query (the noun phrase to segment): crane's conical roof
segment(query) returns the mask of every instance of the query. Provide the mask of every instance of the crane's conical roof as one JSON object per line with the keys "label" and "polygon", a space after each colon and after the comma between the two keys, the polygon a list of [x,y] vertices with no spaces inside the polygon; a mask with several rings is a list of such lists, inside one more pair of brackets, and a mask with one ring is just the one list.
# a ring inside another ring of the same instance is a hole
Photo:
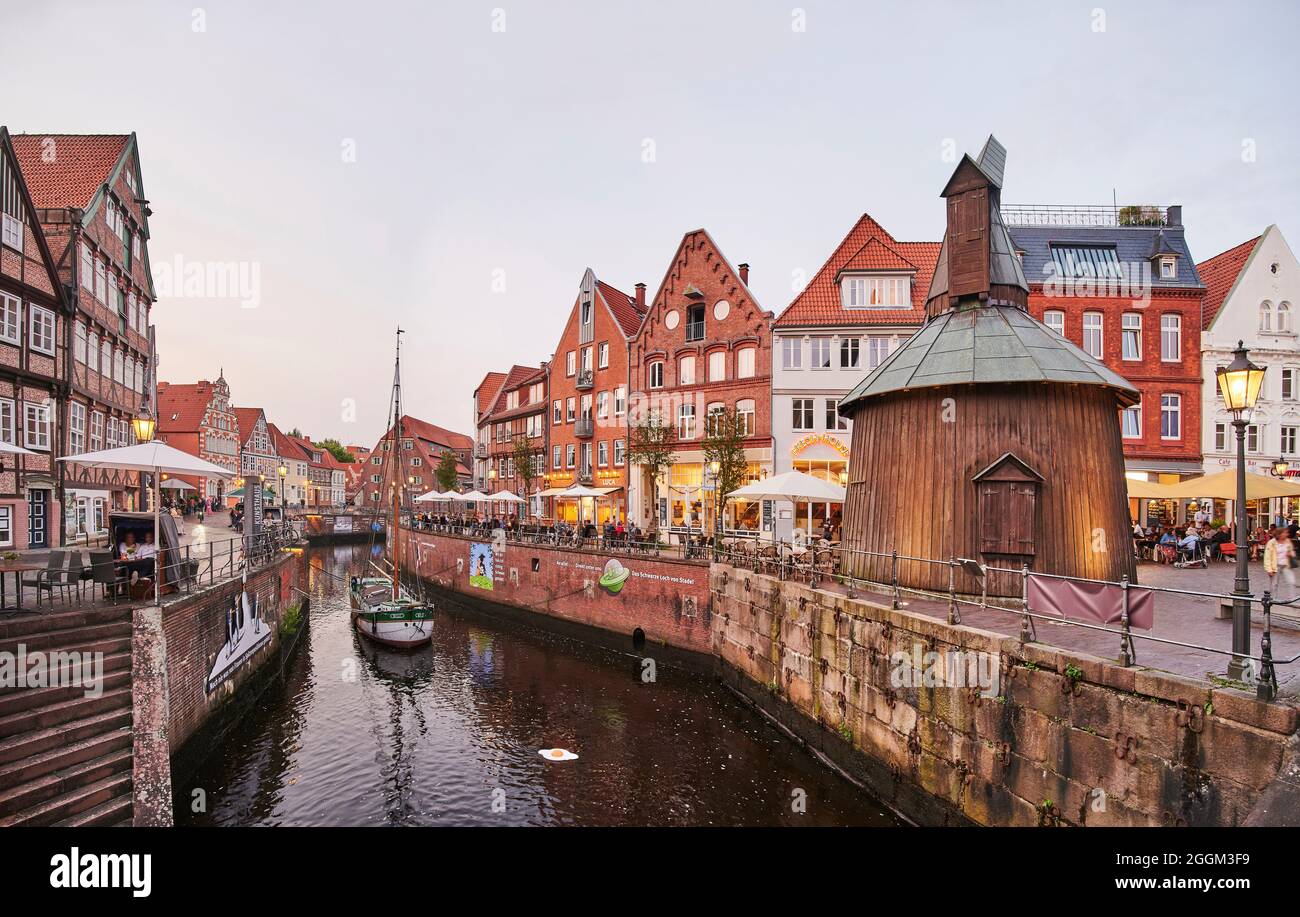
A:
{"label": "crane's conical roof", "polygon": [[1119,403],[1129,405],[1139,402],[1139,393],[1132,384],[1016,306],[987,306],[939,313],[863,380],[840,402],[839,411],[850,416],[862,400],[875,396],[921,388],[980,383],[1018,383],[1053,382],[1103,386],[1115,390]]}

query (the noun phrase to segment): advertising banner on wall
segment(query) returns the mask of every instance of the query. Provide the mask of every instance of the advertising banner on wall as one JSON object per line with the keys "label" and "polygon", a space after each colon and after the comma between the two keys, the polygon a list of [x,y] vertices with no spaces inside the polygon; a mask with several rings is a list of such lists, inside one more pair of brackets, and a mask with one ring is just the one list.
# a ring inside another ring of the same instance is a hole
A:
{"label": "advertising banner on wall", "polygon": [[490,591],[494,589],[494,556],[491,544],[474,542],[470,544],[469,570],[470,574],[469,582],[473,587]]}

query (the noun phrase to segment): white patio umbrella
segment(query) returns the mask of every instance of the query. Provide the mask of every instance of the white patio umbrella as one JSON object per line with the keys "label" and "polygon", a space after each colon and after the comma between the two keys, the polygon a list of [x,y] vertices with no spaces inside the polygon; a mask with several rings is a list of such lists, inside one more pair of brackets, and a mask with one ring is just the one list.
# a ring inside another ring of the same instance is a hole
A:
{"label": "white patio umbrella", "polygon": [[414,498],[414,502],[433,502],[446,499],[445,495],[435,490],[430,491]]}
{"label": "white patio umbrella", "polygon": [[524,503],[526,501],[510,491],[500,491],[491,495],[490,499],[495,502],[514,503]]}
{"label": "white patio umbrella", "polygon": [[[58,461],[77,464],[92,468],[106,468],[150,472],[153,479],[153,509],[155,546],[160,545],[159,520],[159,478],[162,473],[177,474],[195,474],[207,477],[233,478],[234,472],[158,441],[155,440],[135,445],[62,457]],[[155,557],[155,606],[160,605],[161,585],[161,568]]]}
{"label": "white patio umbrella", "polygon": [[30,450],[8,443],[0,439],[0,453],[20,455],[35,455],[39,454]]}
{"label": "white patio umbrella", "polygon": [[196,489],[191,485],[178,479],[169,479],[160,485],[162,489],[170,489],[183,490],[188,489],[192,490]]}
{"label": "white patio umbrella", "polygon": [[461,501],[477,503],[490,501],[492,499],[489,496],[477,490],[472,490],[463,494],[458,494],[453,498]]}
{"label": "white patio umbrella", "polygon": [[749,500],[789,500],[793,505],[800,500],[807,501],[807,519],[808,531],[811,535],[811,507],[813,502],[845,502],[846,489],[801,472],[790,471],[745,485],[727,495],[727,499],[739,498]]}

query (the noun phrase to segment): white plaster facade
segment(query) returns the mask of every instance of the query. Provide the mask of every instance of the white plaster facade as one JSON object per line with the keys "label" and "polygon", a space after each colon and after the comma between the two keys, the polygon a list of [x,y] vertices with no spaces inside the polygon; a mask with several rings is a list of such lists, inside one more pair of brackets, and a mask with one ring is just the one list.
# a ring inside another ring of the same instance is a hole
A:
{"label": "white plaster facade", "polygon": [[1235,432],[1217,388],[1215,369],[1229,363],[1239,339],[1248,348],[1251,361],[1266,369],[1262,391],[1247,434],[1247,464],[1250,471],[1267,474],[1273,461],[1281,457],[1300,470],[1300,336],[1296,333],[1300,322],[1300,266],[1278,227],[1271,224],[1259,238],[1210,324],[1202,331],[1203,407],[1203,455],[1206,474],[1235,468]]}

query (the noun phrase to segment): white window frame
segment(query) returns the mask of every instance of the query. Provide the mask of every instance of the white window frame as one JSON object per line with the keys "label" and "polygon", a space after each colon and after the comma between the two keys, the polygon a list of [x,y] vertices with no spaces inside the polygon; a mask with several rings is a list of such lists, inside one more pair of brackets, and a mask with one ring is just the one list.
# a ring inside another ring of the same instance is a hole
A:
{"label": "white window frame", "polygon": [[757,348],[750,346],[738,348],[736,359],[737,367],[736,375],[738,379],[753,378],[756,374]]}
{"label": "white window frame", "polygon": [[52,356],[55,354],[56,342],[56,321],[55,314],[50,310],[35,304],[30,304],[29,311],[29,349]]}
{"label": "white window frame", "polygon": [[[1142,361],[1142,317],[1140,313],[1124,312],[1121,318],[1121,359],[1125,361]],[[1130,353],[1130,341],[1134,345]]]}
{"label": "white window frame", "polygon": [[815,403],[813,398],[793,398],[792,403],[792,430],[798,432],[806,432],[815,430]]}
{"label": "white window frame", "polygon": [[[1182,439],[1181,412],[1181,395],[1174,393],[1162,393],[1161,398],[1161,440],[1166,441],[1177,441]],[[1166,432],[1166,417],[1173,417],[1176,433],[1171,435]]]}
{"label": "white window frame", "polygon": [[664,388],[664,363],[660,359],[649,363],[647,382],[649,388],[654,389]]}
{"label": "white window frame", "polygon": [[1044,312],[1043,317],[1043,321],[1046,326],[1062,337],[1065,337],[1065,312],[1062,310],[1051,309]]}
{"label": "white window frame", "polygon": [[24,251],[24,224],[20,219],[8,213],[4,213],[0,219],[0,242],[20,252]]}
{"label": "white window frame", "polygon": [[22,303],[19,298],[6,293],[0,293],[0,341],[17,345],[21,345],[22,329]]}
{"label": "white window frame", "polygon": [[[1181,322],[1182,316],[1176,313],[1164,313],[1161,317],[1161,361],[1175,363],[1182,361],[1182,327]],[[1172,338],[1172,357],[1170,345]]]}
{"label": "white window frame", "polygon": [[782,368],[786,370],[802,370],[802,358],[803,342],[801,337],[796,336],[782,337]]}
{"label": "white window frame", "polygon": [[29,449],[48,452],[50,448],[51,419],[49,405],[30,402],[24,402],[24,446]]}
{"label": "white window frame", "polygon": [[[1104,313],[1093,311],[1083,312],[1083,331],[1082,338],[1083,344],[1082,349],[1096,360],[1104,359]],[[1090,336],[1095,336],[1095,352],[1090,343]]]}
{"label": "white window frame", "polygon": [[17,436],[17,426],[16,401],[11,398],[0,398],[0,439],[11,445],[18,445]]}
{"label": "white window frame", "polygon": [[[1123,409],[1121,413],[1121,435],[1123,439],[1140,439],[1142,436],[1142,416],[1141,403],[1139,403]],[[1126,417],[1133,417],[1136,421],[1136,432],[1131,433],[1126,430]]]}

